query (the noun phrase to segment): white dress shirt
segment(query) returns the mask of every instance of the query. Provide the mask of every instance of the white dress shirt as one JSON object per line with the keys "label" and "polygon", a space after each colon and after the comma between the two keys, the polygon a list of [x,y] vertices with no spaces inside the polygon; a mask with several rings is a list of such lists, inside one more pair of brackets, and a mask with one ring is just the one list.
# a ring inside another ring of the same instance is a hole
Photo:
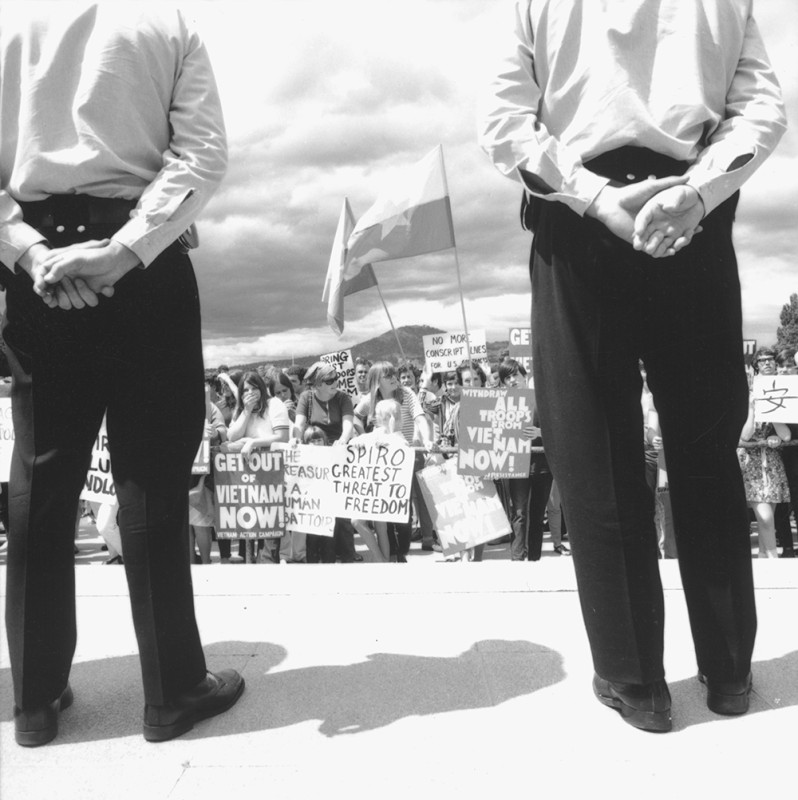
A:
{"label": "white dress shirt", "polygon": [[152,4],[118,3],[5,3],[0,11],[0,261],[12,270],[19,256],[43,237],[23,221],[17,201],[36,201],[55,194],[82,194],[139,201],[128,222],[112,237],[134,252],[145,266],[190,227],[224,176],[227,162],[227,148],[221,106],[205,45],[177,10]]}
{"label": "white dress shirt", "polygon": [[503,48],[503,61],[480,104],[480,142],[500,171],[523,182],[532,195],[563,203],[582,215],[608,181],[582,166],[590,158],[625,145],[641,146],[690,164],[688,181],[700,194],[708,213],[737,190],[773,150],[787,126],[779,88],[752,15],[752,0],[516,0],[514,23]]}

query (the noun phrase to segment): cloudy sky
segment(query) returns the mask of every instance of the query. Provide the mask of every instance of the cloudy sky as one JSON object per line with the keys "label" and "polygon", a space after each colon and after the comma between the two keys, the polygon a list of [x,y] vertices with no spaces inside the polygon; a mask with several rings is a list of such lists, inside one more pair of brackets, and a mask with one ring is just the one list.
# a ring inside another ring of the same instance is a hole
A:
{"label": "cloudy sky", "polygon": [[[342,199],[348,197],[356,216],[366,211],[390,175],[442,143],[448,177],[469,328],[485,328],[489,340],[506,338],[508,327],[528,325],[528,236],[517,225],[519,189],[495,170],[475,143],[475,93],[489,71],[487,56],[498,28],[508,20],[506,0],[368,0],[262,0],[258,3],[215,1],[183,4],[205,37],[214,65],[225,110],[231,157],[228,177],[200,220],[201,245],[194,258],[202,290],[206,364],[297,356],[344,348],[390,329],[376,289],[346,298],[346,329],[340,340],[328,329],[321,293]],[[796,220],[798,213],[798,74],[794,68],[798,12],[796,0],[758,0],[754,11],[785,93],[792,126],[776,153],[744,188],[736,229],[748,337],[772,344],[781,307],[798,288]],[[376,267],[380,286],[395,325],[426,324],[453,330],[462,327],[454,254],[448,252],[382,263]]]}

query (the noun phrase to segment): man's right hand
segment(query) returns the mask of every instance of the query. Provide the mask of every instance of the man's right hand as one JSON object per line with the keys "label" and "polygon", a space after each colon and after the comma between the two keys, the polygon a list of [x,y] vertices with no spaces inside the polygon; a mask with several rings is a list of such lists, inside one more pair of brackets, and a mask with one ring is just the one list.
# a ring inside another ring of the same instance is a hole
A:
{"label": "man's right hand", "polygon": [[17,264],[31,276],[34,283],[34,291],[41,296],[44,303],[51,308],[59,307],[65,310],[73,308],[83,308],[87,306],[95,306],[99,303],[98,294],[81,278],[64,278],[60,283],[53,285],[44,284],[44,277],[47,272],[46,261],[51,252],[49,246],[43,242],[38,242],[32,246],[20,256]]}
{"label": "man's right hand", "polygon": [[649,200],[666,189],[685,183],[688,178],[681,176],[670,176],[662,179],[651,178],[635,183],[618,187],[608,184],[599,193],[586,211],[586,215],[595,218],[601,222],[614,234],[632,245],[635,229],[635,221],[638,213]]}

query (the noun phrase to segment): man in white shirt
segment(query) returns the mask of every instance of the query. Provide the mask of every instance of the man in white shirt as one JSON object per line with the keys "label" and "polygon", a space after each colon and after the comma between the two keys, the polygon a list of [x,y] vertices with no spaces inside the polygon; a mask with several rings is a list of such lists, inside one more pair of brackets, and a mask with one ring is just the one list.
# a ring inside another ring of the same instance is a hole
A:
{"label": "man in white shirt", "polygon": [[59,712],[73,701],[68,681],[76,638],[73,543],[76,508],[98,428],[105,414],[119,509],[119,523],[144,687],[144,737],[152,742],[170,739],[232,706],[243,692],[243,679],[234,670],[208,673],[196,624],[188,552],[187,500],[191,465],[201,438],[205,413],[198,291],[187,250],[196,240],[193,223],[225,173],[227,152],[220,102],[205,46],[179,12],[144,4],[6,3],[0,12],[0,279],[8,295],[3,330],[14,380],[12,395],[16,437],[11,477],[6,620],[15,697],[16,740],[27,747],[45,744],[57,735]]}
{"label": "man in white shirt", "polygon": [[594,693],[635,727],[659,732],[671,729],[671,701],[663,670],[663,606],[651,494],[646,485],[641,434],[639,357],[644,360],[660,418],[668,466],[680,564],[701,680],[707,684],[707,704],[719,714],[745,713],[751,686],[750,663],[756,627],[747,509],[734,447],[746,417],[747,391],[743,362],[739,284],[731,230],[738,189],[775,147],[786,125],[780,92],[751,13],[751,0],[636,0],[622,3],[587,0],[516,0],[514,26],[504,47],[505,57],[485,97],[480,122],[481,143],[499,170],[524,186],[523,221],[535,233],[530,261],[535,386],[548,459],[562,496],[595,671]]}

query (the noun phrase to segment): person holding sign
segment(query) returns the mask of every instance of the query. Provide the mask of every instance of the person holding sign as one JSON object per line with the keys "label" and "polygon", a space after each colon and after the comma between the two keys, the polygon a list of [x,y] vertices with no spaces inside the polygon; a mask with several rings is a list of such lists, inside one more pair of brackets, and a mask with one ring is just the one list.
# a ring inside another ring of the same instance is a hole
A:
{"label": "person holding sign", "polygon": [[[227,148],[221,105],[206,47],[190,22],[175,8],[151,4],[75,3],[3,4],[0,31],[0,280],[6,287],[5,341],[14,380],[12,397],[17,436],[12,466],[6,616],[14,699],[15,740],[22,746],[43,746],[58,734],[59,712],[73,701],[69,678],[77,636],[73,542],[76,510],[98,431],[105,413],[133,622],[138,643],[144,693],[143,734],[148,741],[165,741],[230,708],[242,694],[245,682],[235,670],[208,673],[196,621],[187,543],[188,492],[191,469],[202,435],[204,374],[198,289],[188,250],[198,242],[193,224],[216,190],[226,170]],[[96,713],[107,717],[114,712],[112,695]],[[178,391],[164,403],[165,391],[173,386]]]}
{"label": "person holding sign", "polygon": [[[272,444],[288,442],[290,421],[286,407],[281,400],[273,396],[273,383],[270,378],[268,385],[256,370],[242,373],[237,388],[237,402],[232,421],[228,430],[228,441],[225,448],[230,452],[241,452],[247,459],[255,451],[261,449],[269,449]],[[264,551],[272,563],[279,563],[280,539],[259,539],[259,550]]]}
{"label": "person holding sign", "polygon": [[227,449],[231,452],[240,452],[247,458],[255,449],[268,449],[272,444],[288,441],[290,422],[286,407],[280,399],[272,396],[271,381],[269,387],[256,371],[248,371],[241,376],[238,386],[238,398],[236,408],[227,433]]}
{"label": "person holding sign", "polygon": [[639,361],[642,357],[659,414],[667,463],[679,561],[699,673],[706,679],[708,708],[722,714],[744,713],[749,705],[756,614],[745,494],[735,450],[746,415],[747,389],[743,355],[741,296],[732,231],[739,190],[773,151],[787,126],[781,92],[752,13],[752,0],[514,0],[499,62],[480,103],[480,143],[500,172],[520,182],[523,226],[533,232],[531,256],[533,370],[548,459],[563,500],[583,614],[593,657],[595,697],[634,727],[656,731],[671,730],[671,699],[664,672],[664,607],[651,493],[645,482]]}
{"label": "person holding sign", "polygon": [[[386,562],[391,561],[405,563],[410,544],[411,526],[409,520],[405,523],[375,521],[372,526],[365,520],[353,519],[352,524],[365,542],[377,562]],[[402,408],[396,400],[378,400],[375,410],[373,431],[356,436],[352,441],[364,445],[385,441],[392,436],[405,443],[405,439],[400,431],[402,415]]]}
{"label": "person holding sign", "polygon": [[[772,422],[762,422],[756,419],[755,405],[751,397],[748,417],[740,435],[741,443],[757,441],[762,443],[758,446],[738,448],[738,452],[745,488],[746,500],[756,516],[759,542],[758,558],[778,558],[774,513],[776,504],[790,501],[790,493],[783,461],[778,450],[782,442],[791,440],[791,429],[784,423]],[[762,348],[754,354],[753,363],[755,373],[765,375],[776,375],[775,352],[769,348]]]}
{"label": "person holding sign", "polygon": [[[428,448],[432,445],[432,427],[416,394],[408,388],[400,385],[395,367],[389,361],[377,361],[371,367],[369,373],[369,394],[360,402],[355,410],[355,425],[359,433],[370,431],[374,423],[376,407],[379,401],[387,399],[394,400],[399,403],[402,411],[400,430],[408,445],[421,444]],[[433,541],[433,525],[418,484],[417,472],[425,466],[425,458],[423,452],[416,452],[412,489],[412,500],[416,507],[424,541]],[[410,542],[409,537],[405,543],[404,536],[399,543],[397,555],[401,561],[409,552]]]}
{"label": "person holding sign", "polygon": [[[348,394],[339,388],[339,376],[335,366],[318,360],[305,373],[305,383],[310,387],[299,396],[292,436],[299,441],[303,441],[303,435],[309,424],[321,430],[326,438],[326,444],[346,444],[354,433],[352,401]],[[335,563],[337,551],[343,563],[353,563],[356,559],[353,530],[350,521],[337,517],[333,538],[309,534],[307,540],[307,563]]]}

